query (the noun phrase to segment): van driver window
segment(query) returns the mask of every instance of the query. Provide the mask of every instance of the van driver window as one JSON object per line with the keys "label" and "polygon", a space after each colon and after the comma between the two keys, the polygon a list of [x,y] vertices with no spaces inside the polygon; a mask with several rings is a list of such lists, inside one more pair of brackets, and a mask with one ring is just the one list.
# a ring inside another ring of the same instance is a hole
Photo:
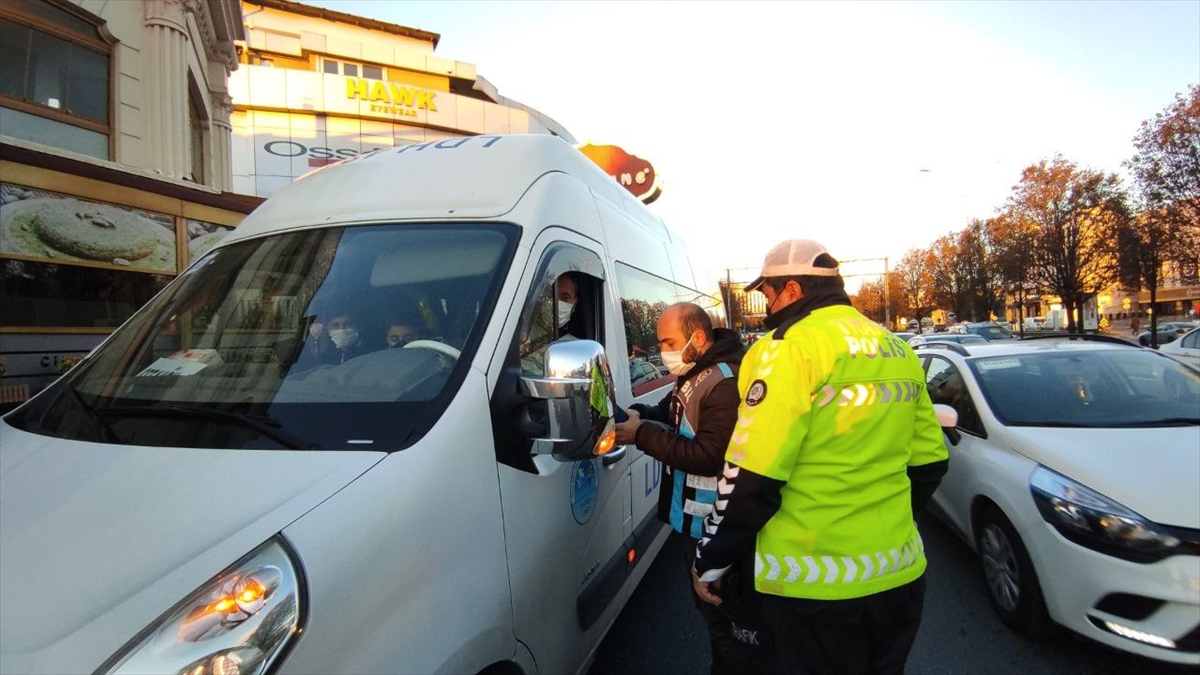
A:
{"label": "van driver window", "polygon": [[[559,250],[553,257],[530,304],[527,308],[522,323],[519,353],[523,375],[545,375],[544,354],[549,344],[561,340],[585,339],[603,342],[599,330],[602,314],[601,297],[602,280],[574,268],[587,266],[598,269],[599,262],[592,257],[590,265],[582,261],[589,255],[574,249]],[[554,268],[568,267],[567,271],[555,272]]]}

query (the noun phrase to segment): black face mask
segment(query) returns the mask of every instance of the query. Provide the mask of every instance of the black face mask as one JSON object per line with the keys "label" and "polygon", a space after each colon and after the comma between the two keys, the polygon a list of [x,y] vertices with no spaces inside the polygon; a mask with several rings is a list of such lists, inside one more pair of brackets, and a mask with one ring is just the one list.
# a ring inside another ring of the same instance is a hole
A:
{"label": "black face mask", "polygon": [[[771,316],[776,312],[773,310],[774,302],[774,301],[770,302],[765,310],[766,318]],[[783,290],[780,290],[776,295],[775,302],[783,295]]]}
{"label": "black face mask", "polygon": [[393,344],[394,343],[388,343],[388,348],[393,349],[398,349],[404,347],[415,340],[415,338],[411,338],[409,339],[402,339]]}

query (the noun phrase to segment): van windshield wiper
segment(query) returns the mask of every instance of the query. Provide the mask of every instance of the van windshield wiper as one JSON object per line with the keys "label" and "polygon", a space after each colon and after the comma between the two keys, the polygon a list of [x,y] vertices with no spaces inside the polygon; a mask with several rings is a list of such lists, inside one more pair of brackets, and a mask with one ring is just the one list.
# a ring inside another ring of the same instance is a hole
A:
{"label": "van windshield wiper", "polygon": [[1109,425],[1114,428],[1133,428],[1148,427],[1171,426],[1187,426],[1200,425],[1200,418],[1177,417],[1154,420],[1120,423]]}
{"label": "van windshield wiper", "polygon": [[119,439],[114,430],[93,405],[89,404],[79,392],[67,383],[64,387],[71,395],[76,404],[83,409],[90,419],[94,421],[96,426],[101,432],[102,438],[112,443],[120,443]]}
{"label": "van windshield wiper", "polygon": [[1025,427],[1069,428],[1094,428],[1094,425],[1060,421],[1040,420],[1027,421],[1023,420],[1018,422],[1013,422],[1008,426]]}
{"label": "van windshield wiper", "polygon": [[250,429],[275,441],[287,449],[300,450],[316,449],[317,445],[279,429],[279,423],[269,418],[253,415],[179,404],[155,404],[146,406],[130,406],[108,407],[97,409],[96,413],[103,416],[152,417],[200,418],[233,423]]}

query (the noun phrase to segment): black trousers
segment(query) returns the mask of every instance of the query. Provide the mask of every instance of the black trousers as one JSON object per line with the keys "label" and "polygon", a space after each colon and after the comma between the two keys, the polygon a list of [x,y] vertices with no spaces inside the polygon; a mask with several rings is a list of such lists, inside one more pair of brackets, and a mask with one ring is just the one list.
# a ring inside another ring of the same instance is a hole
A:
{"label": "black trousers", "polygon": [[921,622],[925,589],[924,576],[903,586],[873,595],[849,600],[820,600],[798,599],[759,593],[753,589],[753,563],[748,561],[728,573],[718,593],[724,601],[718,608],[732,623],[731,632],[742,648],[734,653],[742,660],[738,669],[746,673],[802,675],[901,675]]}
{"label": "black trousers", "polygon": [[688,591],[704,620],[708,631],[711,654],[711,675],[739,675],[746,672],[745,668],[752,655],[743,644],[736,639],[733,630],[733,625],[729,615],[718,607],[702,601],[695,593],[693,588],[692,573],[697,541],[691,538],[673,531],[671,536],[683,538],[685,570]]}

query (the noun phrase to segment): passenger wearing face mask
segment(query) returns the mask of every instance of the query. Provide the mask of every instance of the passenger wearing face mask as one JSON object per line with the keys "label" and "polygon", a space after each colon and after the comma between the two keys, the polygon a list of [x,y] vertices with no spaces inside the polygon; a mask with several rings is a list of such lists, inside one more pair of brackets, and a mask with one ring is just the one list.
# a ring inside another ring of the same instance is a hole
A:
{"label": "passenger wearing face mask", "polygon": [[334,348],[326,351],[323,355],[322,362],[329,364],[340,364],[359,356],[371,350],[366,345],[363,337],[359,330],[360,323],[352,312],[344,311],[335,314],[324,326]]}
{"label": "passenger wearing face mask", "polygon": [[[663,463],[657,515],[679,535],[688,537],[683,572],[690,577],[697,542],[703,535],[703,522],[717,500],[717,485],[729,441],[736,423],[740,400],[736,378],[744,350],[736,332],[722,328],[714,329],[708,315],[696,304],[682,303],[669,307],[658,320],[657,333],[664,365],[677,377],[672,393],[655,406],[634,404],[628,412],[630,419],[616,425],[617,444],[632,444]],[[710,637],[713,673],[740,672],[741,646],[734,637],[731,622],[720,610],[697,599],[696,604],[707,624]]]}

